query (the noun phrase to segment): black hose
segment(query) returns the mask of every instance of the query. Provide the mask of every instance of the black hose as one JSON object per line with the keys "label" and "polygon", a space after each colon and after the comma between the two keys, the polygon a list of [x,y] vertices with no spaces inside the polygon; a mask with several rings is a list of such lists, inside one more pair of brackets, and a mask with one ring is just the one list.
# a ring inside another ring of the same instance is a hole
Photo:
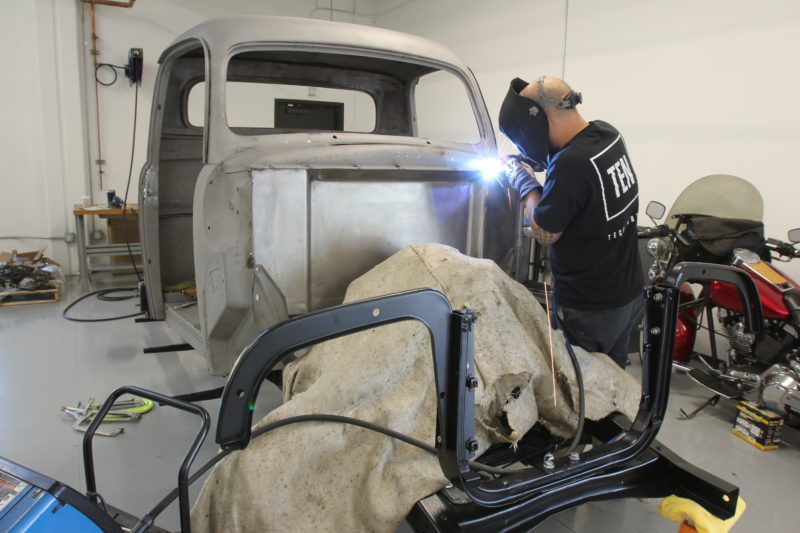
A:
{"label": "black hose", "polygon": [[[115,65],[104,63],[98,63],[95,67],[95,79],[97,83],[103,86],[107,87],[113,85],[117,81],[118,77],[117,68],[124,68]],[[110,68],[114,76],[112,80],[108,82],[104,82],[99,79],[98,75],[100,68]]]}
{"label": "black hose", "polygon": [[[420,448],[430,453],[437,454],[437,449],[433,446],[409,436],[369,422],[354,418],[337,415],[325,414],[311,414],[290,417],[269,423],[254,430],[251,438],[255,438],[277,428],[301,422],[332,422],[348,424],[357,426],[378,432]],[[193,483],[234,450],[226,450],[217,454],[204,464],[193,474],[188,478],[189,484]],[[178,490],[176,487],[162,499],[153,509],[150,514],[153,519],[178,497]],[[507,469],[494,467],[470,460],[469,465],[478,470],[496,474],[506,474],[518,472],[523,469]]]}
{"label": "black hose", "polygon": [[580,441],[583,431],[585,412],[585,396],[584,385],[582,377],[582,372],[577,357],[571,344],[564,335],[566,347],[572,363],[578,387],[579,399],[578,424],[575,435],[567,451],[568,455],[573,453]]}
{"label": "black hose", "polygon": [[579,362],[572,346],[566,335],[563,327],[560,322],[557,311],[555,310],[551,313],[554,322],[554,326],[562,332],[569,356],[572,363],[578,388],[579,399],[578,422],[576,432],[568,449],[568,456],[573,453],[580,441],[583,431],[585,412],[585,393],[583,380]]}
{"label": "black hose", "polygon": [[128,287],[124,288],[113,288],[97,290],[83,295],[69,304],[62,313],[62,317],[67,320],[77,322],[101,322],[117,320],[135,317],[144,314],[144,312],[139,312],[121,316],[101,318],[77,318],[68,316],[68,312],[78,303],[92,296],[97,295],[98,299],[106,301],[118,301],[130,299],[133,296],[119,297],[106,297],[107,294],[124,291],[135,291],[138,287]]}
{"label": "black hose", "polygon": [[106,289],[101,293],[97,294],[97,299],[101,301],[123,301],[132,299],[136,297],[136,294],[129,294],[121,296],[109,296],[107,295],[116,292],[129,292],[136,289],[134,288],[117,288],[113,289]]}
{"label": "black hose", "polygon": [[134,259],[130,243],[126,213],[128,206],[128,198],[129,190],[132,178],[132,170],[133,166],[136,142],[136,130],[138,110],[138,90],[139,84],[135,84],[134,108],[133,115],[132,140],[131,149],[129,170],[123,202],[122,211],[122,217],[123,235],[127,249],[130,262],[133,268],[138,281],[142,282],[142,277]]}

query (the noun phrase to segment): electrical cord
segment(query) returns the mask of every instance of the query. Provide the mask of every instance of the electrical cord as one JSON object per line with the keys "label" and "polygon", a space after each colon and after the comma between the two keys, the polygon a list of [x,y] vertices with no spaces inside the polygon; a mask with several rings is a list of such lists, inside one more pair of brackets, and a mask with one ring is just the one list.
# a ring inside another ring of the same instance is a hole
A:
{"label": "electrical cord", "polygon": [[120,296],[106,296],[109,294],[116,292],[128,292],[136,289],[126,288],[120,288],[118,289],[106,289],[105,292],[97,295],[97,299],[101,301],[124,301],[132,299],[136,297],[136,293]]}
{"label": "electrical cord", "polygon": [[87,492],[86,495],[100,505],[105,513],[109,514],[108,508],[106,503],[102,495],[96,492]]}
{"label": "electrical cord", "polygon": [[561,330],[564,338],[566,347],[571,361],[578,386],[579,403],[578,416],[578,423],[575,434],[566,454],[570,455],[575,451],[580,441],[583,431],[585,412],[585,393],[582,373],[578,359],[561,323],[557,311],[552,314],[555,328]]}
{"label": "electrical cord", "polygon": [[[700,320],[697,320],[694,318],[684,310],[680,310],[679,315],[681,316],[698,329],[710,331],[712,330],[707,326],[702,323],[702,314]],[[734,338],[733,336],[727,335],[719,331],[715,330],[712,332],[717,336],[730,340]]]}
{"label": "electrical cord", "polygon": [[[128,206],[128,197],[130,185],[132,177],[132,171],[135,151],[137,118],[138,114],[138,94],[139,82],[133,84],[135,88],[131,152],[129,169],[122,209],[122,216],[123,234],[128,253],[128,256],[138,281],[142,282],[142,277],[134,259],[128,235],[128,230],[126,213]],[[110,86],[116,83],[118,76],[117,69],[127,73],[129,66],[121,66],[108,63],[98,63],[95,67],[95,79],[97,83],[103,86]],[[104,82],[99,79],[98,73],[101,68],[110,68],[114,75],[113,79],[109,82]]]}
{"label": "electrical cord", "polygon": [[138,110],[138,91],[139,83],[135,84],[134,109],[133,117],[132,140],[129,170],[123,202],[122,211],[123,236],[127,247],[128,255],[138,281],[141,282],[142,278],[135,261],[132,253],[128,231],[126,212],[128,207],[128,198],[129,190],[132,178],[132,171],[135,151],[136,139],[136,129]]}
{"label": "electrical cord", "polygon": [[[120,66],[107,63],[98,63],[95,67],[95,79],[97,83],[103,86],[110,86],[114,84],[118,80],[118,76],[117,69],[125,71],[127,67],[123,66]],[[102,81],[98,78],[98,71],[102,68],[110,68],[114,75],[114,77],[111,81],[107,83]]]}
{"label": "electrical cord", "polygon": [[574,451],[579,443],[583,432],[585,413],[585,395],[584,384],[582,376],[582,372],[574,350],[572,346],[565,336],[565,342],[573,367],[578,387],[579,401],[578,424],[575,435],[566,454],[571,455]]}
{"label": "electrical cord", "polygon": [[[269,423],[256,429],[252,433],[252,439],[280,427],[297,423],[314,421],[319,422],[333,422],[353,425],[372,430],[402,441],[422,449],[430,453],[437,454],[437,449],[433,446],[409,436],[381,426],[359,419],[337,415],[323,414],[312,414],[290,417]],[[193,483],[234,450],[229,449],[221,452],[213,457],[188,478],[188,484]],[[147,516],[154,519],[169,505],[178,497],[178,490],[176,487],[160,501]],[[470,466],[478,470],[496,474],[504,474],[517,473],[527,469],[515,469],[497,468],[474,461],[469,461]]]}
{"label": "electrical cord", "polygon": [[81,296],[67,306],[62,313],[62,317],[67,320],[77,322],[101,322],[117,320],[135,317],[145,313],[141,312],[121,316],[101,318],[78,318],[68,316],[68,312],[78,303],[96,294],[99,299],[105,301],[119,301],[133,298],[135,296],[117,297],[110,297],[105,295],[116,292],[131,291],[137,290],[137,287],[127,287],[123,288],[115,288],[103,289],[91,292]]}

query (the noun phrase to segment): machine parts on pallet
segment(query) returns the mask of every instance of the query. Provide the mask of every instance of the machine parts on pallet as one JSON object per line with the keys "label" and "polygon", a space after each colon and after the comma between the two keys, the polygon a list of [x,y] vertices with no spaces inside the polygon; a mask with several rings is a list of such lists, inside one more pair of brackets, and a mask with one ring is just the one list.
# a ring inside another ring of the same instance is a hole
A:
{"label": "machine parts on pallet", "polygon": [[0,253],[0,306],[17,305],[58,301],[64,279],[63,273],[57,263],[43,256],[41,251],[22,253],[14,251]]}

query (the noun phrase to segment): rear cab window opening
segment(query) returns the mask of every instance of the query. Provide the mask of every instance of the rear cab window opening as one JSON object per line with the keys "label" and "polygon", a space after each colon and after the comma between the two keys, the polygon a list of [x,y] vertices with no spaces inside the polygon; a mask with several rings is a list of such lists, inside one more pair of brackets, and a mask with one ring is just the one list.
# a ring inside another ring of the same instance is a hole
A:
{"label": "rear cab window opening", "polygon": [[[225,89],[225,116],[228,128],[235,134],[246,136],[334,131],[415,137],[458,143],[478,144],[482,141],[481,131],[465,81],[456,73],[430,66],[377,57],[291,50],[235,51],[228,60]],[[187,96],[187,120],[191,126],[203,126],[205,83],[201,81],[191,88]]]}

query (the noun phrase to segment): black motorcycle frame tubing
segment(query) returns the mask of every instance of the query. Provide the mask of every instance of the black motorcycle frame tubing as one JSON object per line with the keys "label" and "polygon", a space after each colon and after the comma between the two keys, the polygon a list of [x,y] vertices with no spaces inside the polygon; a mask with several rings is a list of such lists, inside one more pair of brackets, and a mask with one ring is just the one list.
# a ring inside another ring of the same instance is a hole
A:
{"label": "black motorcycle frame tubing", "polygon": [[437,395],[436,445],[442,470],[446,477],[461,487],[473,501],[482,506],[501,506],[593,476],[599,476],[637,457],[653,442],[665,414],[670,380],[675,328],[679,304],[679,286],[686,282],[699,282],[712,279],[732,283],[740,293],[751,330],[758,331],[763,321],[755,284],[744,271],[725,266],[701,263],[682,263],[675,266],[663,283],[645,288],[646,306],[642,395],[639,410],[631,427],[604,445],[589,451],[578,462],[565,458],[558,460],[556,469],[543,473],[534,467],[487,480],[470,467],[469,462],[477,448],[474,426],[473,314],[467,311],[452,311],[446,297],[430,288],[349,304],[288,320],[265,332],[241,354],[232,372],[221,399],[216,439],[223,449],[244,449],[250,441],[254,401],[264,377],[285,354],[320,342],[367,329],[404,320],[418,320],[426,325],[431,335]]}
{"label": "black motorcycle frame tubing", "polygon": [[[189,470],[208,433],[210,425],[210,417],[207,411],[200,406],[168,396],[134,386],[124,386],[115,390],[106,400],[96,415],[84,435],[83,442],[83,457],[87,495],[93,502],[97,500],[96,484],[93,459],[92,441],[95,433],[117,399],[124,394],[144,398],[188,412],[195,414],[202,419],[201,427],[180,466],[178,478],[179,509],[181,533],[191,533],[189,498]],[[146,531],[152,526],[155,518],[164,509],[157,506],[143,517],[131,531],[135,532]]]}

